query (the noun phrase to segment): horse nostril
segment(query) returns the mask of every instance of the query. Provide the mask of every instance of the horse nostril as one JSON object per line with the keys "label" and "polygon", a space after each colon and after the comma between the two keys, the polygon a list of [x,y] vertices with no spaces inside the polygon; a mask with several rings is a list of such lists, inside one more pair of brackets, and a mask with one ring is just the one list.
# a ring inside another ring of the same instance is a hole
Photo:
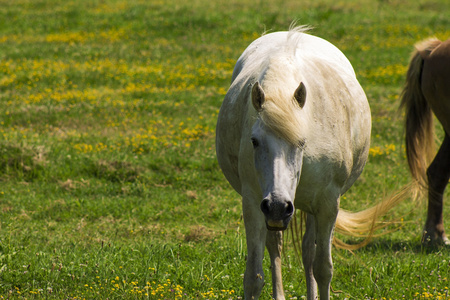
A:
{"label": "horse nostril", "polygon": [[286,215],[289,216],[293,214],[294,212],[294,207],[292,202],[290,201],[289,200],[286,204]]}
{"label": "horse nostril", "polygon": [[265,199],[261,202],[261,206],[260,207],[262,212],[266,215],[270,213],[270,201],[267,199]]}

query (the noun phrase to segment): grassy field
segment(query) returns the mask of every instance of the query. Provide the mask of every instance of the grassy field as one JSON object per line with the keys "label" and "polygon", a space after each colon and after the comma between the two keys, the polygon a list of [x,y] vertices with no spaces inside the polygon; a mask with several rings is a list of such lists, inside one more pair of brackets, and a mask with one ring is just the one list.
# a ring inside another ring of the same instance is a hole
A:
{"label": "grassy field", "polygon": [[[223,176],[215,159],[214,132],[218,111],[229,84],[235,61],[250,42],[266,31],[286,30],[293,20],[314,26],[312,33],[333,42],[348,56],[370,101],[373,122],[372,141],[369,162],[362,176],[342,200],[342,208],[357,210],[367,207],[408,182],[409,178],[404,155],[402,118],[397,109],[410,53],[415,42],[431,35],[444,39],[450,37],[450,3],[445,0],[342,0],[209,1],[149,0],[0,0],[0,299],[235,299],[243,296],[242,280],[246,251],[240,201]],[[390,217],[399,219],[399,231],[376,239],[370,245],[353,253],[334,249],[333,299],[450,299],[450,252],[448,248],[424,249],[420,242],[426,207],[407,202],[395,210]],[[302,299],[306,292],[302,268],[289,248],[284,258],[284,285],[288,299]],[[270,299],[271,285],[268,279],[262,298]],[[264,261],[266,276],[270,274],[268,261]]]}

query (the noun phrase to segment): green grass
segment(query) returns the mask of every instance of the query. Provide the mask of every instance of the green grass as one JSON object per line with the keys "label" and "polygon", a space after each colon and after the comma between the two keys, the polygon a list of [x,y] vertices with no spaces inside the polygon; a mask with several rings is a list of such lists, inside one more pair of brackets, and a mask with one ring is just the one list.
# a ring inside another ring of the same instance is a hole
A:
{"label": "green grass", "polygon": [[[409,181],[404,155],[402,119],[397,109],[410,53],[415,42],[431,35],[444,39],[450,35],[449,2],[442,0],[403,1],[399,0],[319,1],[229,1],[121,0],[89,1],[0,0],[0,299],[235,299],[243,295],[242,281],[246,252],[240,201],[219,170],[214,151],[215,124],[221,101],[228,87],[235,61],[250,42],[266,31],[286,30],[293,20],[314,26],[312,33],[331,41],[348,56],[370,101],[373,121],[371,155],[363,175],[342,200],[342,207],[355,210],[365,208]],[[394,211],[391,217],[403,217],[399,231],[376,239],[368,246],[353,253],[333,249],[335,275],[332,283],[334,299],[448,299],[450,253],[448,248],[424,249],[419,242],[426,209],[407,202]],[[301,299],[306,292],[302,268],[289,248],[284,258],[284,287],[289,298]],[[268,279],[262,298],[270,299],[271,285]],[[269,279],[269,262],[264,260],[265,272]]]}

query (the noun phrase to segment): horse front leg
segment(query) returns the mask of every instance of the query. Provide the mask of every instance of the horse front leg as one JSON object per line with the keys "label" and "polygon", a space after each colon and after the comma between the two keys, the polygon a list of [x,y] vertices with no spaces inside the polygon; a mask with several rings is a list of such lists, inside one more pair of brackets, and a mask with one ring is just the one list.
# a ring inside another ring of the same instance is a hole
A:
{"label": "horse front leg", "polygon": [[450,139],[447,133],[443,142],[435,158],[428,168],[427,173],[429,187],[428,198],[428,209],[427,218],[424,229],[423,240],[424,243],[442,243],[450,245],[450,241],[445,234],[443,220],[443,194],[450,178]]}
{"label": "horse front leg", "polygon": [[321,210],[320,213],[315,216],[316,246],[316,251],[313,266],[314,277],[317,283],[321,300],[325,300],[330,298],[330,289],[333,272],[333,267],[331,254],[332,236],[338,212],[338,205],[339,201],[337,201],[335,206],[330,205],[325,209]]}
{"label": "horse front leg", "polygon": [[283,300],[285,299],[282,281],[281,262],[282,242],[283,233],[280,231],[268,231],[266,238],[266,246],[268,250],[270,256],[271,264],[272,282],[273,288],[273,298],[277,300]]}
{"label": "horse front leg", "polygon": [[248,300],[258,299],[260,297],[262,289],[264,285],[264,275],[262,263],[263,261],[265,247],[265,243],[267,231],[263,215],[258,205],[244,198],[243,201],[243,207],[244,223],[246,232],[247,254],[246,269],[244,275],[244,298]]}
{"label": "horse front leg", "polygon": [[306,221],[306,229],[303,237],[302,244],[302,259],[305,272],[306,281],[307,289],[307,300],[313,300],[317,299],[317,284],[314,277],[313,270],[313,264],[315,256],[316,250],[316,246],[315,242],[316,238],[315,233],[315,221],[312,215],[308,214]]}

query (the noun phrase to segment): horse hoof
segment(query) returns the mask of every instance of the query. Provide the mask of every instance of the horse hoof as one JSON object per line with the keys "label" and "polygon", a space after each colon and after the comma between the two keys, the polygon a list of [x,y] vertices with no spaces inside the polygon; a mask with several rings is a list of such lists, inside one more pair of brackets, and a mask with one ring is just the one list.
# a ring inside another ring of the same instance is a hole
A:
{"label": "horse hoof", "polygon": [[422,239],[422,244],[426,245],[435,246],[450,246],[450,239],[443,233],[441,234],[424,231]]}

